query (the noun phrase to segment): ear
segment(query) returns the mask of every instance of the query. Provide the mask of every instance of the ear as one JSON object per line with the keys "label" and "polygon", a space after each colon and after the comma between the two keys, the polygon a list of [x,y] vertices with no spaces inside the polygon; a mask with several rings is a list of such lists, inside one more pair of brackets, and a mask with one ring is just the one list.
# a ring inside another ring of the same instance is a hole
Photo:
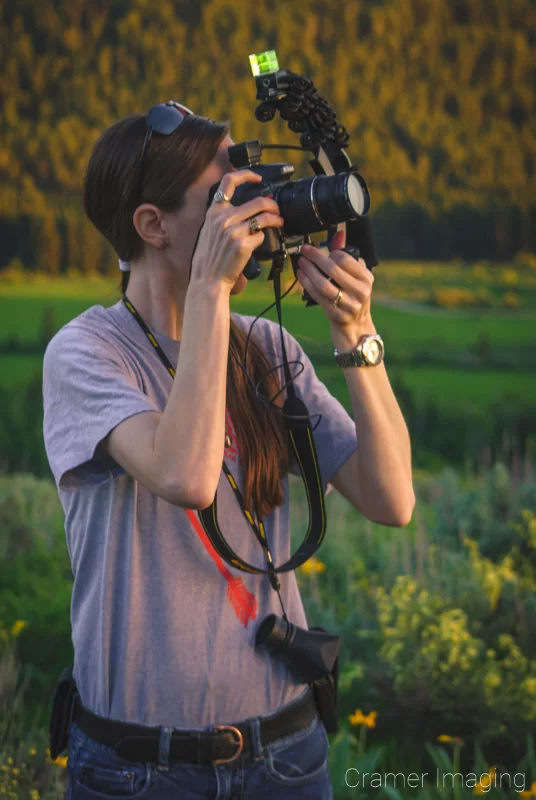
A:
{"label": "ear", "polygon": [[135,211],[133,217],[133,223],[136,230],[142,240],[148,244],[158,249],[161,249],[162,243],[169,238],[165,220],[165,216],[159,208],[153,205],[145,203],[139,206]]}

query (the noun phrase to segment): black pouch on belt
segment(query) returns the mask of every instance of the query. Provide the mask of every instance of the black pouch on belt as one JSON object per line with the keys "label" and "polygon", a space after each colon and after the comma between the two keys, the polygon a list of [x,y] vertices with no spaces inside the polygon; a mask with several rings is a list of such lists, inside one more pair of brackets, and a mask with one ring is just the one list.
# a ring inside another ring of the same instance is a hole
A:
{"label": "black pouch on belt", "polygon": [[[328,734],[335,733],[338,731],[339,725],[338,715],[339,711],[339,694],[338,690],[339,668],[339,655],[336,656],[331,672],[328,675],[314,681],[310,685],[319,716],[324,724]],[[311,630],[326,630],[323,628],[317,627]]]}
{"label": "black pouch on belt", "polygon": [[76,684],[73,677],[73,666],[69,666],[63,670],[57,682],[53,695],[49,728],[50,756],[53,761],[64,751],[68,743],[70,725],[77,692]]}

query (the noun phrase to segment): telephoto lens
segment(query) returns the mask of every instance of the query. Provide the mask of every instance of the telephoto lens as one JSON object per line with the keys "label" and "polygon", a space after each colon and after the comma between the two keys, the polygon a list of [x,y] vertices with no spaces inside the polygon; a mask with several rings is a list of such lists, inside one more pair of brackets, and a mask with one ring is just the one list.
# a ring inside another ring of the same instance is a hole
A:
{"label": "telephoto lens", "polygon": [[370,206],[370,196],[364,179],[354,171],[327,176],[317,176],[286,183],[276,190],[274,197],[279,206],[281,215],[285,221],[284,230],[287,235],[303,235],[325,230],[331,225],[342,223],[366,215]]}
{"label": "telephoto lens", "polygon": [[295,679],[303,683],[309,683],[331,674],[341,643],[341,637],[321,630],[305,630],[275,615],[271,614],[263,620],[256,635],[256,646],[261,646],[266,648],[272,656],[284,662]]}

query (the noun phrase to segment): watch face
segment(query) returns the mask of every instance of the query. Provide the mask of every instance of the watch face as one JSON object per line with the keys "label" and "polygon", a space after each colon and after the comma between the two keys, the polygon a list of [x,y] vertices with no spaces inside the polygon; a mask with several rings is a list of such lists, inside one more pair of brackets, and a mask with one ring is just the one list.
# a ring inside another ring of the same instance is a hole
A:
{"label": "watch face", "polygon": [[376,339],[370,339],[364,343],[363,348],[363,352],[370,364],[374,364],[378,363],[380,359],[382,351],[380,344]]}

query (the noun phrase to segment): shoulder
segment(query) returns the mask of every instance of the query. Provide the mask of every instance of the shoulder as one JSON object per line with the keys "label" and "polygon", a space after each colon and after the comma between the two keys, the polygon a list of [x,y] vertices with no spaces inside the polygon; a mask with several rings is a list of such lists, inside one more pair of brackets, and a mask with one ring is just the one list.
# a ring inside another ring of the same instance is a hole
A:
{"label": "shoulder", "polygon": [[121,359],[120,350],[113,334],[105,307],[98,305],[94,305],[72,319],[61,327],[49,341],[45,350],[43,365],[44,370],[54,362],[67,362],[86,357],[96,359],[107,358],[116,362]]}

